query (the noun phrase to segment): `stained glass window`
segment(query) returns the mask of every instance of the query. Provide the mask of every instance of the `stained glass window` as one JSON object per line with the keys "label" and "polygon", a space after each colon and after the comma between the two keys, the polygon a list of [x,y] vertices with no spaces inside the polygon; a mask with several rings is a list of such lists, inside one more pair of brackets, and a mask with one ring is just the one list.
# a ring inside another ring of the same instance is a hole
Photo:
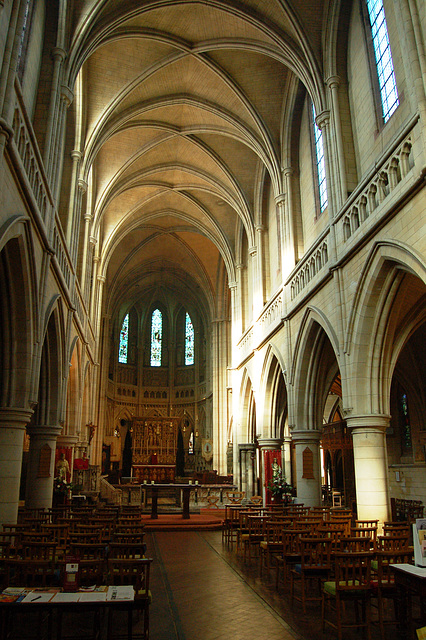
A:
{"label": "stained glass window", "polygon": [[128,360],[128,349],[129,327],[129,314],[126,315],[123,321],[121,330],[120,334],[119,345],[119,362],[126,364]]}
{"label": "stained glass window", "polygon": [[190,316],[186,312],[185,323],[185,365],[194,365],[194,331]]}
{"label": "stained glass window", "polygon": [[366,1],[369,16],[378,78],[384,122],[386,123],[399,104],[399,100],[392,58],[384,9],[382,0],[368,0]]}
{"label": "stained glass window", "polygon": [[312,103],[313,122],[316,158],[316,162],[318,179],[318,183],[320,207],[321,213],[325,210],[328,204],[327,188],[325,166],[325,161],[323,139],[322,133],[316,122],[315,106]]}
{"label": "stained glass window", "polygon": [[162,315],[161,310],[157,309],[152,313],[151,326],[151,355],[150,362],[151,366],[161,366],[162,346]]}
{"label": "stained glass window", "polygon": [[405,453],[412,451],[411,425],[409,415],[408,402],[407,393],[402,393],[400,400],[400,405],[401,423],[402,433],[401,432],[402,439],[402,448]]}

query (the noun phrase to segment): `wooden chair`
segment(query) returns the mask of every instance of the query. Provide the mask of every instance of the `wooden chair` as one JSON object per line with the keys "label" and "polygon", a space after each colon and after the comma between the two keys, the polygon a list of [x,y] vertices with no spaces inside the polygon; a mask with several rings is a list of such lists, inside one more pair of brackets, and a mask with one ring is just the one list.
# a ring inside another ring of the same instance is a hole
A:
{"label": "wooden chair", "polygon": [[56,549],[56,545],[49,543],[32,542],[22,546],[19,557],[10,558],[5,561],[6,575],[7,582],[11,586],[43,587],[50,586],[58,580]]}
{"label": "wooden chair", "polygon": [[[390,637],[385,631],[385,625],[397,625],[400,613],[399,610],[400,599],[397,587],[395,583],[394,574],[391,565],[401,563],[412,564],[412,553],[408,547],[404,549],[387,551],[377,550],[376,559],[372,564],[376,564],[376,570],[372,576],[371,584],[373,591],[373,598],[377,598],[378,620],[380,631],[381,639],[385,640]],[[385,617],[386,601],[390,599],[393,601],[395,617],[390,619]]]}
{"label": "wooden chair", "polygon": [[371,548],[374,550],[376,546],[377,534],[377,527],[358,526],[356,527],[351,527],[351,537],[360,537],[369,538],[371,542]]}
{"label": "wooden chair", "polygon": [[82,560],[105,560],[107,553],[107,547],[102,543],[77,543],[71,542],[69,546],[69,551],[70,555],[77,557]]}
{"label": "wooden chair", "polygon": [[109,545],[108,550],[108,558],[140,558],[144,557],[146,550],[146,545],[141,541],[134,543],[130,542],[122,543],[113,542]]}
{"label": "wooden chair", "polygon": [[41,525],[41,531],[47,535],[51,541],[56,543],[58,552],[65,552],[67,548],[68,543],[69,531],[69,525],[66,523],[59,523],[51,524],[47,523]]}
{"label": "wooden chair", "polygon": [[[324,633],[326,624],[337,630],[338,640],[342,640],[342,633],[344,629],[357,628],[365,628],[369,639],[371,638],[371,610],[370,606],[371,588],[370,582],[371,578],[371,562],[372,556],[371,552],[350,553],[352,552],[334,553],[335,567],[335,580],[324,582],[322,593],[322,627]],[[356,617],[349,618],[349,609],[345,605],[349,602],[353,602],[356,608]],[[358,604],[362,604],[362,618],[359,617]]]}
{"label": "wooden chair", "polygon": [[281,575],[284,583],[286,583],[289,575],[289,571],[293,565],[301,561],[301,538],[306,536],[306,531],[288,528],[283,533],[282,553],[275,558],[276,566],[276,588],[278,589]]}
{"label": "wooden chair", "polygon": [[259,549],[260,553],[260,576],[263,572],[263,566],[269,572],[271,568],[271,559],[276,555],[282,553],[283,543],[282,539],[284,530],[290,526],[291,521],[284,521],[280,519],[269,518],[265,523],[264,530],[264,536],[260,543]]}
{"label": "wooden chair", "polygon": [[[121,558],[110,558],[108,562],[107,580],[109,585],[132,585],[135,592],[135,599],[139,600],[142,606],[144,614],[144,638],[149,638],[149,606],[152,600],[150,589],[150,569],[152,558],[141,558],[137,559]],[[113,621],[112,610],[109,610],[108,623],[108,638],[112,637]],[[131,619],[128,623],[131,624]]]}
{"label": "wooden chair", "polygon": [[352,519],[350,515],[338,515],[332,512],[331,511],[330,518],[330,522],[334,522],[335,524],[339,524],[340,526],[344,528],[346,536],[350,536],[350,532]]}
{"label": "wooden chair", "polygon": [[117,535],[137,535],[142,536],[144,535],[145,525],[142,523],[135,524],[117,524],[115,527],[113,537]]}
{"label": "wooden chair", "polygon": [[229,504],[231,505],[226,505],[227,522],[226,524],[225,539],[230,545],[231,549],[233,548],[234,540],[237,542],[238,538],[239,524],[239,512],[243,509],[242,505]]}
{"label": "wooden chair", "polygon": [[252,495],[250,499],[250,503],[253,505],[259,506],[263,506],[263,497],[259,495]]}
{"label": "wooden chair", "polygon": [[143,543],[145,534],[144,528],[136,532],[127,532],[117,531],[113,533],[112,543],[118,543],[122,544],[135,543],[133,544]]}
{"label": "wooden chair", "polygon": [[[329,579],[331,571],[331,539],[314,537],[308,538],[302,537],[300,541],[301,545],[301,559],[300,563],[296,563],[290,571],[290,584],[291,600],[297,599],[302,602],[303,611],[306,612],[306,601],[322,601],[321,586],[322,582]],[[295,594],[295,584],[300,580],[300,597]],[[316,583],[317,587],[317,594],[312,588],[312,583]]]}
{"label": "wooden chair", "polygon": [[409,546],[409,533],[408,532],[395,535],[385,535],[377,536],[377,549],[383,551],[395,551],[405,549]]}
{"label": "wooden chair", "polygon": [[339,547],[335,553],[342,552],[354,553],[363,552],[367,552],[372,550],[372,542],[370,537],[364,536],[345,536],[340,539]]}
{"label": "wooden chair", "polygon": [[226,499],[232,504],[241,504],[241,503],[245,496],[245,492],[243,491],[230,490],[225,492]]}
{"label": "wooden chair", "polygon": [[248,560],[251,561],[251,552],[252,548],[259,550],[261,541],[264,539],[264,532],[265,522],[269,517],[268,515],[260,514],[249,514],[247,520],[247,533],[242,534],[241,539],[241,543],[243,551],[243,560],[246,561],[246,552],[248,549]]}

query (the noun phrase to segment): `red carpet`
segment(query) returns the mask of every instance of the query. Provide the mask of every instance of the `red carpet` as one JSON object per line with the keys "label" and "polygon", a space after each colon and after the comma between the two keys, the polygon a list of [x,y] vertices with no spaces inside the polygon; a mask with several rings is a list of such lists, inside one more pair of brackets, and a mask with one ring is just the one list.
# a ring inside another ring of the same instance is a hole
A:
{"label": "red carpet", "polygon": [[223,522],[223,510],[217,510],[213,511],[205,509],[200,513],[190,514],[190,519],[183,519],[181,513],[166,514],[158,513],[158,519],[151,519],[148,514],[142,516],[142,521],[145,525],[146,531],[156,531],[160,530],[164,531],[183,530],[199,530],[203,529],[212,530],[221,530]]}

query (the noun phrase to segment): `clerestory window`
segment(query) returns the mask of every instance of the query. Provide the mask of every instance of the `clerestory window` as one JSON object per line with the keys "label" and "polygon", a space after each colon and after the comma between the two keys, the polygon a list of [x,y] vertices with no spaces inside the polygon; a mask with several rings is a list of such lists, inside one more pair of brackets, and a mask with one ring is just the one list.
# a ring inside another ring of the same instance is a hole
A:
{"label": "clerestory window", "polygon": [[313,129],[316,159],[316,165],[318,184],[318,192],[320,208],[321,213],[327,208],[328,202],[325,163],[324,146],[322,133],[316,122],[316,117],[315,108],[312,102]]}
{"label": "clerestory window", "polygon": [[379,87],[383,120],[386,123],[399,105],[399,99],[394,70],[383,3],[383,0],[366,0],[366,5],[368,13],[369,21],[374,52],[377,76]]}

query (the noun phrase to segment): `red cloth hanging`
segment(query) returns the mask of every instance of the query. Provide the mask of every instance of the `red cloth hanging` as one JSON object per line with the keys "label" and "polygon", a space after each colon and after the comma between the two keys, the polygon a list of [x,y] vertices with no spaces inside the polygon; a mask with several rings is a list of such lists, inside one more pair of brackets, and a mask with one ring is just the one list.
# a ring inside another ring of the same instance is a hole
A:
{"label": "red cloth hanging", "polygon": [[266,504],[272,504],[272,494],[268,486],[273,476],[272,465],[275,457],[278,464],[281,469],[281,474],[282,476],[281,450],[264,450],[264,485],[266,489]]}

